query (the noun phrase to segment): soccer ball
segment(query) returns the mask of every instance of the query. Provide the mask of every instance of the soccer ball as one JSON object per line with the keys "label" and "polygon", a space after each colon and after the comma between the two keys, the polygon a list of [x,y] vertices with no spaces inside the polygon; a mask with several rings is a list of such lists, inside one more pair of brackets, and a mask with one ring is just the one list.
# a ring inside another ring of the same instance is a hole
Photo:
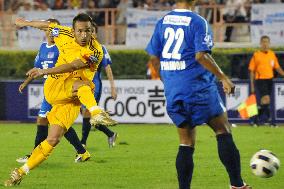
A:
{"label": "soccer ball", "polygon": [[259,176],[257,177],[267,178],[271,177],[276,174],[276,173],[280,166],[280,161],[276,156],[275,154],[268,150],[261,150],[256,153],[253,156],[250,161],[250,166],[254,175]]}

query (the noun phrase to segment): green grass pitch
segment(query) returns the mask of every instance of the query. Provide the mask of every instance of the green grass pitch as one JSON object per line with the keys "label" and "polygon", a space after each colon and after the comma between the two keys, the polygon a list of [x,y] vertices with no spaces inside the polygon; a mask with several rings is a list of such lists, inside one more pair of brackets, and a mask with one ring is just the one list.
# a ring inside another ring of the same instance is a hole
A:
{"label": "green grass pitch", "polygon": [[[105,135],[98,131],[90,133],[87,148],[93,157],[87,162],[81,163],[74,163],[75,152],[72,146],[64,139],[63,139],[53,152],[49,159],[35,169],[31,171],[17,188],[22,189],[68,189],[72,188],[89,189],[177,189],[177,185],[175,165],[175,160],[178,144],[178,139],[175,127],[171,125],[138,124],[128,125],[121,125],[111,128],[120,134],[116,147],[112,149],[108,148],[107,140]],[[243,126],[232,129],[235,141],[241,153],[242,169],[242,174],[246,182],[253,186],[253,189],[280,189],[284,188],[284,169],[282,166],[274,177],[268,179],[258,178],[251,173],[249,166],[249,161],[252,155],[260,149],[268,149],[277,154],[281,162],[284,163],[284,127],[274,128],[264,127],[254,128]],[[227,175],[224,168],[218,158],[214,133],[207,126],[199,126],[197,134],[197,139],[196,150],[194,156],[195,166],[192,184],[192,189],[229,189],[229,183]],[[8,177],[11,170],[16,167],[20,166],[15,159],[30,152],[33,145],[36,127],[34,124],[6,124],[2,123],[0,126],[0,145],[1,149],[0,162],[0,188],[4,188],[3,183]],[[80,138],[81,134],[81,126],[76,125],[74,126]]]}

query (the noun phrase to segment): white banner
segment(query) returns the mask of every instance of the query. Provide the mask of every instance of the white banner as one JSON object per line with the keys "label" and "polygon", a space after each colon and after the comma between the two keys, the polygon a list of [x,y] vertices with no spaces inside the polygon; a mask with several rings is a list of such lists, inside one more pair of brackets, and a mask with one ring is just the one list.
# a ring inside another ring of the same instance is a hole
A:
{"label": "white banner", "polygon": [[261,36],[266,35],[270,37],[271,39],[271,44],[274,46],[280,45],[283,46],[284,42],[284,4],[254,4],[252,5],[251,14],[251,38],[253,43],[258,44]]}
{"label": "white banner", "polygon": [[[46,20],[50,18],[54,18],[60,21],[61,25],[70,26],[72,26],[72,21],[75,16],[81,11],[77,10],[57,10],[55,11],[22,11],[18,13],[17,17],[22,17],[28,20]],[[38,50],[42,42],[46,41],[45,34],[44,32],[30,27],[27,27],[20,30],[18,30],[18,37],[19,47],[26,50],[26,49],[37,50]]]}
{"label": "white banner", "polygon": [[[164,89],[163,85],[161,81],[147,80],[115,80],[115,84],[117,88],[117,92],[118,96],[116,102],[111,98],[111,94],[110,85],[108,80],[102,80],[102,93],[99,105],[106,110],[110,111],[110,115],[117,121],[120,123],[172,123],[166,112],[166,103],[164,95]],[[36,117],[39,110],[40,109],[44,94],[43,93],[43,86],[39,84],[30,84],[28,88],[28,105],[29,117]],[[75,122],[82,122],[82,118],[83,117],[79,116]]]}
{"label": "white banner", "polygon": [[28,118],[34,118],[38,116],[38,111],[40,110],[42,101],[43,101],[44,96],[43,91],[43,85],[41,84],[31,84],[29,85],[28,86]]}
{"label": "white banner", "polygon": [[274,107],[275,113],[275,119],[278,120],[284,120],[284,83],[275,83],[274,86],[274,96],[275,94],[274,98],[275,98],[274,102],[276,103],[274,105],[275,109]]}
{"label": "white banner", "polygon": [[100,102],[100,106],[106,110],[109,111],[111,116],[120,123],[172,123],[166,112],[166,103],[164,95],[164,88],[162,82],[157,80],[116,80],[115,82],[117,89],[118,97],[115,102],[111,97],[111,92],[109,83],[107,80],[103,82],[102,94]]}
{"label": "white banner", "polygon": [[236,83],[235,86],[235,93],[232,95],[226,95],[226,107],[231,121],[232,120],[242,120],[239,116],[238,109],[237,111],[238,106],[248,98],[249,94],[249,84],[247,83]]}
{"label": "white banner", "polygon": [[162,18],[168,11],[151,11],[139,9],[129,8],[127,10],[127,25],[126,42],[126,46],[130,47],[139,48],[145,48],[151,38],[152,35],[156,24],[158,20]]}

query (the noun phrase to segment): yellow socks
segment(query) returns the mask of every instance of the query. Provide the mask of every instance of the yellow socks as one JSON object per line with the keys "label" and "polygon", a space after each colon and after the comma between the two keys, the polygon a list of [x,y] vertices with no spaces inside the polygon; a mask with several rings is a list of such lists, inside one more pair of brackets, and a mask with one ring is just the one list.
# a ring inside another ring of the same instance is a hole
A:
{"label": "yellow socks", "polygon": [[78,98],[82,104],[86,106],[86,107],[90,112],[92,116],[98,114],[102,112],[101,108],[98,106],[93,94],[90,86],[85,85],[80,87],[79,88],[77,94]]}
{"label": "yellow socks", "polygon": [[50,145],[47,141],[48,140],[45,140],[37,146],[33,151],[26,164],[19,169],[19,172],[22,173],[27,174],[29,171],[30,170],[34,168],[42,162],[47,159],[47,158],[50,154],[54,148],[54,147]]}

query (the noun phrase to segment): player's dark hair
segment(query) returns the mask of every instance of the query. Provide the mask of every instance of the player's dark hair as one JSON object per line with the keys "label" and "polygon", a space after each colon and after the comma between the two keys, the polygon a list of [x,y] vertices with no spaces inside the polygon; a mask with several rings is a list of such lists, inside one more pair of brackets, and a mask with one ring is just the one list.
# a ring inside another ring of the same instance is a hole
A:
{"label": "player's dark hair", "polygon": [[75,28],[75,24],[77,21],[84,22],[88,22],[88,20],[91,24],[93,21],[92,19],[88,14],[84,13],[80,13],[74,17],[72,25],[74,29]]}
{"label": "player's dark hair", "polygon": [[51,18],[50,18],[46,20],[52,23],[55,23],[59,25],[60,25],[60,23],[57,19]]}
{"label": "player's dark hair", "polygon": [[93,29],[94,28],[95,33],[99,32],[98,31],[98,26],[93,20],[92,25]]}
{"label": "player's dark hair", "polygon": [[261,36],[260,41],[262,41],[264,39],[268,39],[270,42],[270,37],[266,35],[262,35],[264,36]]}

